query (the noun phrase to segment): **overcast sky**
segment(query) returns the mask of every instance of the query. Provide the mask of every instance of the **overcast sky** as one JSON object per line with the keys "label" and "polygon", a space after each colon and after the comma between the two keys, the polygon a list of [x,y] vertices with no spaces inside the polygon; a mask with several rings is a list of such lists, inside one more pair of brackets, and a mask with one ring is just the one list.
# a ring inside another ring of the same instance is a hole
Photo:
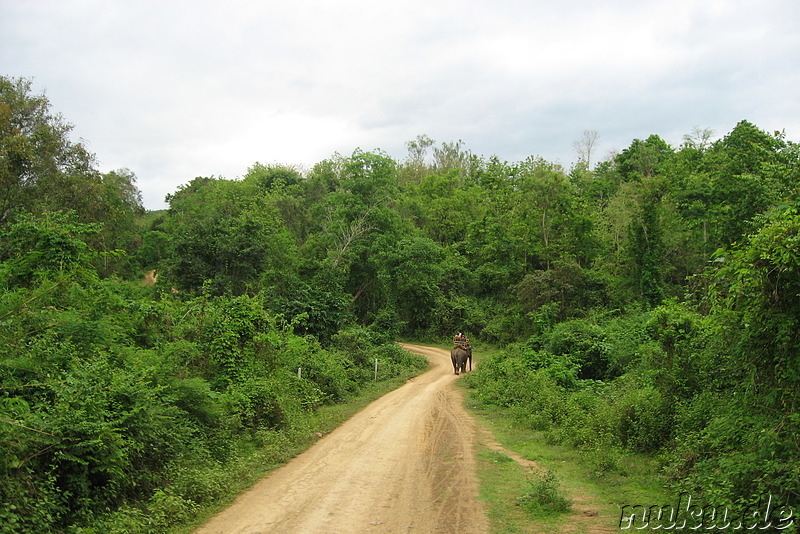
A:
{"label": "overcast sky", "polygon": [[405,143],[425,133],[439,143],[460,140],[474,154],[516,162],[534,155],[569,166],[578,158],[573,145],[586,129],[600,132],[593,160],[629,146],[632,140],[658,134],[676,148],[694,127],[709,128],[720,138],[744,118],[766,131],[785,130],[788,140],[800,138],[800,3],[796,0],[546,0],[269,1],[205,0],[0,0],[0,75],[32,78],[35,92],[47,94],[53,110],[74,126],[73,140],[84,140],[104,171],[128,167],[136,175],[147,209],[163,208],[165,195],[197,176],[241,177],[254,162],[310,166],[337,153],[349,156],[355,149],[382,150],[398,160],[407,157]]}

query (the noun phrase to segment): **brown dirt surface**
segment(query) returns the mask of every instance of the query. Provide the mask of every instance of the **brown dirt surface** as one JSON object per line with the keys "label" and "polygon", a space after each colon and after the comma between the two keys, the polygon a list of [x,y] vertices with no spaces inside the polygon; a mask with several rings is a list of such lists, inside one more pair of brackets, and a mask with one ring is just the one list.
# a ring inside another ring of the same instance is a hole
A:
{"label": "brown dirt surface", "polygon": [[475,469],[476,425],[462,406],[462,397],[452,384],[455,380],[448,350],[404,344],[405,349],[427,356],[433,368],[380,398],[285,465],[275,470],[237,498],[232,505],[197,530],[196,534],[224,533],[281,534],[441,533],[478,534],[488,532],[488,524],[478,491]]}

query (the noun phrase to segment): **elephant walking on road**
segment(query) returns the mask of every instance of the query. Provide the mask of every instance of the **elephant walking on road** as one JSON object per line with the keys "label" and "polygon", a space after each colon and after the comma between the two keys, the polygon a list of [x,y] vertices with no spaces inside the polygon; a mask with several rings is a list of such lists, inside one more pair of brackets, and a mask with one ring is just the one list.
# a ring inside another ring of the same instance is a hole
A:
{"label": "elephant walking on road", "polygon": [[470,348],[466,349],[461,347],[456,347],[451,350],[451,359],[454,369],[454,374],[459,376],[460,373],[466,373],[466,365],[468,359],[469,361],[469,370],[472,371],[472,349]]}

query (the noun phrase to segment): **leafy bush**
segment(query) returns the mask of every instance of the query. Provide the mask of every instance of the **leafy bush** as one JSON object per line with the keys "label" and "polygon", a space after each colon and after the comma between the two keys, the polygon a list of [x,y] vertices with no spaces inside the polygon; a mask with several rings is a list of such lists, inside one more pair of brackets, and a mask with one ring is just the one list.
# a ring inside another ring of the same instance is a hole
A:
{"label": "leafy bush", "polygon": [[528,490],[521,495],[518,499],[518,504],[529,513],[535,517],[545,517],[569,512],[573,503],[565,496],[558,479],[554,473],[549,470],[543,473],[536,473],[531,475],[529,481],[530,486]]}
{"label": "leafy bush", "polygon": [[562,420],[564,415],[564,396],[562,391],[550,375],[547,369],[537,369],[532,366],[512,348],[512,351],[495,354],[483,359],[479,368],[473,373],[467,374],[464,380],[469,387],[474,388],[478,399],[485,404],[510,408],[521,421],[537,429],[545,429],[555,422]]}
{"label": "leafy bush", "polygon": [[652,385],[639,388],[630,388],[624,391],[620,397],[615,400],[615,411],[620,414],[619,427],[617,431],[622,443],[631,450],[639,452],[654,452],[671,442],[674,437],[675,422],[674,405],[657,390]]}
{"label": "leafy bush", "polygon": [[94,255],[86,240],[100,231],[100,225],[80,223],[74,213],[46,213],[43,217],[38,217],[28,214],[20,214],[12,226],[0,226],[0,241],[4,245],[0,255],[0,279],[5,288],[28,287],[45,278],[56,278],[67,275],[95,278],[96,274],[91,267],[91,261]]}
{"label": "leafy bush", "polygon": [[610,366],[609,346],[607,340],[607,334],[601,326],[590,320],[582,319],[576,319],[560,323],[553,328],[544,341],[544,349],[552,354],[566,356],[580,366],[579,378],[600,380],[608,378]]}
{"label": "leafy bush", "polygon": [[420,371],[424,369],[429,365],[426,357],[404,350],[400,346],[393,344],[386,344],[376,347],[374,351],[374,356],[378,361],[378,379],[384,379],[393,378],[401,375],[409,371]]}

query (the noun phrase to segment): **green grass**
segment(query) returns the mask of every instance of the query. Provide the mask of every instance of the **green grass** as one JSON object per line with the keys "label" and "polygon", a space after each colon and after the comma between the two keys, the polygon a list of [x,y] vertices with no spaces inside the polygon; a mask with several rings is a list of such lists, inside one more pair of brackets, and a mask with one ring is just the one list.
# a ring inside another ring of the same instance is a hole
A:
{"label": "green grass", "polygon": [[479,498],[484,501],[492,533],[502,534],[544,532],[557,530],[561,521],[559,512],[546,510],[546,507],[530,506],[527,497],[532,497],[534,478],[514,460],[501,452],[481,446],[478,451],[478,475],[480,487]]}
{"label": "green grass", "polygon": [[[485,502],[492,533],[500,534],[523,533],[553,533],[576,534],[587,531],[590,523],[613,532],[618,527],[621,507],[626,504],[655,504],[670,502],[670,497],[657,476],[655,462],[647,457],[631,455],[620,457],[618,470],[598,474],[591,464],[577,450],[548,443],[540,432],[534,432],[515,421],[507,411],[499,408],[478,406],[466,390],[467,408],[504,448],[538,464],[544,473],[551,472],[554,478],[547,484],[531,479],[531,475],[508,455],[489,448],[483,444],[478,445],[478,473],[481,499]],[[534,495],[561,489],[568,500],[574,501],[571,512],[554,513],[546,507],[526,506]],[[584,509],[597,516],[583,517]]]}

